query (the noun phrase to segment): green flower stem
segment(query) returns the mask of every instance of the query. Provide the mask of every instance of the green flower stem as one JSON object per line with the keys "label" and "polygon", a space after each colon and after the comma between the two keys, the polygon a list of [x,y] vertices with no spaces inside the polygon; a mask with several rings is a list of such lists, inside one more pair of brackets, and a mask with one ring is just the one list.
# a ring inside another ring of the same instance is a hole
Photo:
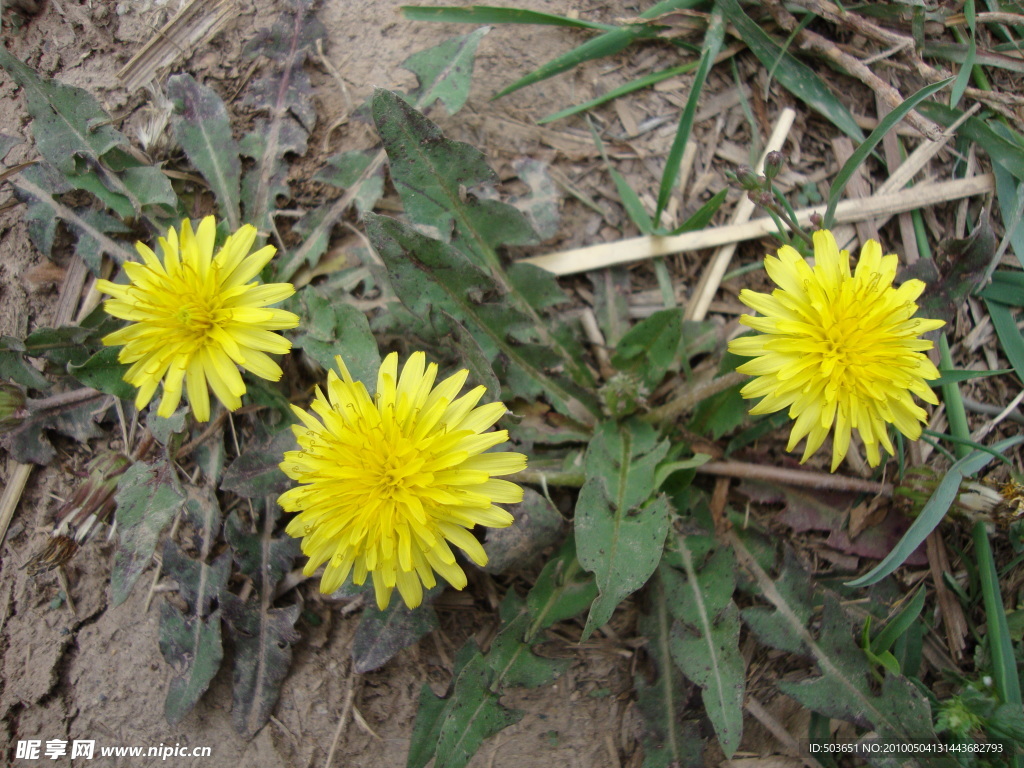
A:
{"label": "green flower stem", "polygon": [[682,388],[682,392],[668,402],[654,409],[641,418],[649,423],[663,423],[672,421],[681,414],[694,407],[702,401],[747,380],[747,375],[733,371],[720,377],[694,385],[687,385]]}
{"label": "green flower stem", "polygon": [[582,471],[566,471],[558,470],[546,471],[542,469],[532,468],[508,475],[501,478],[519,484],[524,484],[572,487],[578,488],[583,486],[586,477]]}
{"label": "green flower stem", "polygon": [[[942,394],[946,407],[946,413],[951,435],[970,442],[970,433],[966,413],[957,382],[941,385]],[[954,368],[946,335],[942,334],[939,339],[940,365],[943,369],[949,370]],[[962,442],[957,442],[954,446],[954,453],[958,459],[964,458],[970,451],[968,445]]]}

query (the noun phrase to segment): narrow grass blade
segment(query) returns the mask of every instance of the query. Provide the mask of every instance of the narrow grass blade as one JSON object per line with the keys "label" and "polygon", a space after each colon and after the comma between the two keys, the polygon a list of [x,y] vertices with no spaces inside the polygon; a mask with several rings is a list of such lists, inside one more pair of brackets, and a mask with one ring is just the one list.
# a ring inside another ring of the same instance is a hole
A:
{"label": "narrow grass blade", "polygon": [[697,107],[706,78],[723,43],[725,28],[723,16],[717,3],[709,20],[708,29],[705,36],[701,59],[686,105],[681,116],[677,132],[667,157],[664,171],[662,176],[653,225],[657,226],[669,200],[679,172],[681,159],[687,142],[690,136]]}
{"label": "narrow grass blade", "polygon": [[628,216],[638,228],[642,234],[651,234],[653,229],[652,220],[643,203],[638,195],[619,172],[610,164],[600,135],[594,127],[592,121],[588,120],[588,126],[595,144],[616,187],[620,200],[623,205]]}
{"label": "narrow grass blade", "polygon": [[1020,215],[1024,212],[1024,183],[1018,183],[1004,167],[998,164],[993,164],[993,171],[996,181],[997,198],[1004,226],[1008,231],[1007,235],[1010,245],[1022,268],[1024,268],[1024,216]]}
{"label": "narrow grass blade", "polygon": [[[1012,140],[1001,135],[979,118],[971,116],[957,128],[957,135],[966,137],[976,142],[989,155],[993,162],[1002,166],[1020,181],[1024,181],[1024,144],[1018,134],[1012,134],[1017,140]],[[920,105],[918,112],[947,127],[961,117],[963,113],[936,102],[925,102]]]}
{"label": "narrow grass blade", "polygon": [[986,300],[986,306],[1000,342],[1003,352],[1020,378],[1024,379],[1024,337],[1017,327],[1012,309],[1007,305],[991,300]]}
{"label": "narrow grass blade", "polygon": [[872,652],[879,654],[890,650],[898,638],[905,634],[920,615],[924,605],[926,589],[919,588],[914,596],[897,615],[887,622],[885,626],[876,636],[871,645]]}
{"label": "narrow grass blade", "polygon": [[[917,548],[940,523],[959,492],[961,481],[979,471],[992,460],[992,456],[986,453],[976,451],[956,462],[943,478],[911,526],[891,552],[870,572],[859,578],[846,583],[848,587],[858,588],[873,585],[894,572]],[[1024,441],[1024,435],[1019,435],[996,443],[992,448],[1001,453]]]}
{"label": "narrow grass blade", "polygon": [[[499,98],[521,88],[543,80],[579,65],[583,62],[616,54],[638,39],[655,36],[658,32],[656,27],[645,25],[631,25],[613,29],[548,62],[498,93],[494,98]],[[666,12],[698,5],[702,0],[663,0],[641,14],[641,18],[649,19]]]}
{"label": "narrow grass blade", "polygon": [[774,78],[795,96],[827,119],[847,135],[859,142],[864,141],[864,134],[850,113],[812,69],[787,53],[755,22],[743,12],[738,0],[722,0],[721,5],[729,22],[738,30],[740,39],[747,44],[765,68],[773,70]]}
{"label": "narrow grass blade", "polygon": [[705,228],[710,222],[714,215],[721,206],[725,199],[728,191],[728,188],[723,188],[704,204],[692,215],[684,222],[668,233],[671,237],[686,232],[698,230]]}
{"label": "narrow grass blade", "polygon": [[949,105],[952,109],[956,107],[970,82],[977,52],[974,0],[966,0],[964,7],[964,12],[968,25],[970,36],[968,48],[955,81],[951,90]]}
{"label": "narrow grass blade", "polygon": [[495,24],[533,24],[582,28],[609,31],[619,29],[614,25],[610,25],[523,9],[492,7],[494,6],[443,6],[435,7],[401,6],[400,10],[409,20],[452,23]]}
{"label": "narrow grass blade", "polygon": [[911,96],[882,119],[865,141],[857,148],[840,170],[831,187],[826,212],[823,218],[825,228],[830,228],[834,220],[836,207],[849,180],[875,147],[896,124],[918,104],[950,83],[951,77],[941,81],[924,87]]}
{"label": "narrow grass blade", "polygon": [[981,520],[974,525],[972,535],[988,627],[987,636],[996,691],[1004,703],[1020,706],[1022,702],[1019,677],[1015,662],[1013,645],[1007,624],[1006,613],[1000,591],[1000,582],[985,525]]}
{"label": "narrow grass blade", "polygon": [[592,100],[576,106],[570,107],[543,118],[537,121],[538,125],[542,125],[592,109],[619,97],[650,86],[675,76],[688,73],[698,66],[699,60],[679,66],[652,73],[615,88]]}

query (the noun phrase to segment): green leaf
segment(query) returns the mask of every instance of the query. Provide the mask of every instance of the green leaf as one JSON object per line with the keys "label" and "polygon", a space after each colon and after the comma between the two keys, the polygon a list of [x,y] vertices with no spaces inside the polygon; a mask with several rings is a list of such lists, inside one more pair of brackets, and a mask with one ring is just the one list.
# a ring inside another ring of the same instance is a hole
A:
{"label": "green leaf", "polygon": [[254,130],[242,140],[240,152],[255,160],[254,166],[243,176],[242,197],[245,219],[263,233],[273,230],[272,216],[279,196],[290,197],[287,181],[288,165],[285,156],[290,153],[305,154],[307,138],[316,121],[312,86],[303,65],[316,40],[323,38],[325,33],[314,12],[313,3],[297,0],[272,28],[259,30],[246,46],[244,53],[251,58],[263,56],[272,61],[265,74],[247,86],[242,104],[254,112],[266,112],[270,118],[255,121]]}
{"label": "green leaf", "polygon": [[973,0],[965,0],[965,13],[969,5],[971,12],[967,16],[970,37],[968,47],[950,92],[949,106],[954,109],[959,102],[970,82],[977,54],[976,34],[973,10]]}
{"label": "green leaf", "polygon": [[660,224],[661,216],[668,204],[679,172],[683,153],[691,133],[698,103],[708,74],[724,40],[725,26],[720,5],[716,3],[712,9],[702,49],[700,64],[696,73],[670,149],[665,161],[665,165],[660,184],[656,210],[653,219],[655,225]]}
{"label": "green leaf", "polygon": [[14,381],[26,387],[45,391],[49,386],[49,381],[36,369],[26,362],[25,357],[27,351],[23,340],[8,336],[0,336],[0,378]]}
{"label": "green leaf", "polygon": [[701,740],[693,723],[683,723],[689,692],[689,688],[678,667],[671,662],[672,617],[669,611],[669,596],[657,571],[648,592],[651,613],[641,616],[637,629],[647,640],[646,651],[655,668],[652,675],[637,674],[634,681],[637,697],[637,704],[647,727],[642,735],[645,757],[643,768],[658,768],[674,764],[682,768],[696,768],[703,766]]}
{"label": "green leaf", "polygon": [[906,678],[889,673],[885,675],[880,696],[873,691],[871,668],[866,656],[858,650],[852,636],[849,620],[833,595],[825,597],[822,623],[818,639],[810,645],[822,675],[809,681],[779,683],[779,688],[808,709],[859,724],[869,724],[875,728],[882,740],[902,741],[935,740],[930,707],[924,695]]}
{"label": "green leaf", "polygon": [[[956,134],[974,141],[987,153],[994,163],[1001,166],[1019,181],[1024,181],[1024,154],[1021,144],[999,134],[982,120],[976,117],[970,117],[958,126]],[[917,109],[925,116],[947,127],[962,117],[963,112],[935,102],[923,102]]]}
{"label": "green leaf", "polygon": [[227,221],[232,232],[241,226],[240,201],[241,164],[238,147],[232,135],[230,120],[223,102],[215,91],[196,82],[192,75],[182,74],[168,78],[167,89],[168,97],[175,102],[175,113],[172,122],[175,137],[193,165],[209,184],[222,215]]}
{"label": "green leaf", "polygon": [[57,220],[64,221],[72,231],[78,235],[80,243],[85,239],[82,255],[86,263],[95,274],[99,274],[100,255],[106,253],[119,263],[135,259],[133,251],[120,242],[111,238],[108,234],[118,234],[128,231],[122,222],[100,211],[89,208],[73,209],[53,197],[71,189],[70,185],[56,184],[53,177],[58,173],[51,167],[41,163],[22,172],[20,176],[12,181],[17,197],[29,206],[26,215],[29,222],[29,230],[35,244],[47,255],[51,255]]}
{"label": "green leaf", "polygon": [[250,442],[243,453],[230,464],[221,483],[221,489],[233,492],[244,498],[257,498],[270,495],[278,495],[291,487],[291,482],[280,468],[284,452],[296,449],[296,438],[290,429],[285,429],[261,440]]}
{"label": "green leaf", "polygon": [[[803,682],[779,682],[779,688],[809,710],[874,729],[882,741],[936,741],[928,700],[909,679],[898,675],[886,674],[880,692],[875,689],[875,680],[870,663],[855,641],[850,618],[845,615],[836,596],[825,592],[820,628],[815,636],[811,619],[815,612],[812,579],[795,563],[795,559],[787,550],[785,567],[777,580],[765,572],[737,536],[731,536],[733,547],[741,566],[753,576],[756,587],[773,609],[758,609],[758,616],[772,618],[761,624],[785,629],[766,635],[758,632],[761,639],[784,651],[809,655],[818,667],[820,676]],[[741,612],[746,623],[752,608]],[[790,586],[784,590],[779,588],[783,582]],[[780,645],[775,643],[776,638],[785,641]]]}
{"label": "green leaf", "polygon": [[549,684],[569,666],[567,660],[550,659],[535,655],[531,650],[530,643],[536,636],[539,629],[534,612],[530,608],[529,603],[511,590],[503,600],[500,610],[503,626],[495,638],[487,655],[487,663],[495,674],[495,683],[505,687],[539,687]]}
{"label": "green leaf", "polygon": [[859,145],[839,171],[830,188],[827,207],[823,219],[823,227],[830,228],[834,220],[835,211],[846,185],[859,167],[889,131],[893,129],[914,107],[950,83],[953,78],[948,78],[921,88],[884,117],[864,142]]}
{"label": "green leaf", "polygon": [[742,423],[748,413],[748,402],[739,394],[743,384],[738,384],[701,401],[698,405],[688,428],[698,434],[708,435],[716,441]]}
{"label": "green leaf", "polygon": [[401,10],[407,19],[418,21],[428,21],[449,23],[506,24],[513,23],[561,26],[605,30],[617,29],[614,26],[522,9],[481,6],[444,7],[401,6]]}
{"label": "green leaf", "polygon": [[1016,183],[1012,175],[1002,165],[993,164],[993,170],[996,181],[997,198],[1004,226],[1008,228],[1013,224],[1013,229],[1008,233],[1009,243],[1022,268],[1024,268],[1024,214],[1024,185]]}
{"label": "green leaf", "polygon": [[[434,694],[429,684],[424,684],[421,689],[406,762],[406,768],[424,768],[435,755],[438,733],[444,716],[448,709],[451,699],[441,698]],[[467,652],[475,654],[476,648],[469,643],[460,650],[451,681],[454,683],[468,659],[464,658]],[[450,697],[451,687],[447,693]]]}
{"label": "green leaf", "polygon": [[739,0],[721,0],[722,7],[729,22],[738,30],[740,39],[747,44],[765,68],[774,71],[774,76],[786,89],[812,109],[818,112],[843,132],[858,142],[864,142],[864,134],[850,113],[813,70],[786,52],[755,22],[742,11]]}
{"label": "green leaf", "polygon": [[736,563],[729,548],[719,548],[702,564],[696,563],[685,536],[679,536],[678,548],[685,570],[685,575],[665,564],[659,569],[670,611],[677,621],[673,626],[670,641],[671,656],[685,676],[700,686],[705,710],[713,725],[723,751],[728,759],[738,750],[743,728],[743,702],[745,694],[745,664],[739,648],[740,630],[740,613],[731,597],[735,586]]}
{"label": "green leaf", "polygon": [[334,357],[340,355],[354,379],[363,383],[370,392],[375,390],[377,375],[381,360],[378,346],[363,312],[349,304],[335,300],[330,301],[322,296],[313,288],[307,287],[298,294],[302,306],[297,312],[303,321],[299,327],[304,331],[293,339],[294,346],[303,350],[326,370],[336,369]]}
{"label": "green leaf", "polygon": [[10,444],[9,449],[12,457],[19,462],[46,465],[57,455],[45,431],[51,430],[67,436],[83,444],[104,434],[95,424],[110,407],[110,397],[101,393],[97,393],[87,399],[44,409],[33,409],[30,402],[30,413],[19,425],[8,433]]}
{"label": "green leaf", "polygon": [[[549,336],[541,336],[533,319],[503,300],[505,293],[493,280],[452,247],[427,237],[394,219],[368,214],[365,219],[368,236],[386,265],[395,293],[412,313],[422,320],[431,322],[439,336],[448,333],[443,317],[435,309],[443,307],[465,325],[491,358],[496,358],[495,372],[516,397],[531,398],[543,393],[562,412],[584,422],[592,421],[599,411],[593,396],[552,371],[567,363],[559,347],[551,348],[556,342]],[[534,332],[541,338],[527,340]]]}
{"label": "green leaf", "polygon": [[691,231],[702,229],[709,225],[713,217],[725,200],[728,192],[728,188],[723,188],[705,203],[684,222],[667,233],[672,236]]}
{"label": "green leaf", "polygon": [[929,286],[920,299],[920,316],[945,320],[948,324],[952,324],[956,307],[961,305],[968,295],[976,292],[986,279],[986,273],[996,249],[996,239],[987,219],[981,219],[967,238],[956,240],[951,239],[942,242],[942,250],[946,255],[942,262],[932,259],[922,259],[906,269],[905,276],[919,278]]}
{"label": "green leaf", "polygon": [[653,426],[633,419],[620,425],[609,421],[599,426],[585,456],[585,481],[577,502],[574,525],[580,563],[595,576],[600,593],[592,605],[582,637],[586,639],[597,628],[607,623],[615,609],[624,598],[644,585],[660,561],[670,521],[670,506],[666,497],[654,495],[656,490],[653,484],[655,469],[669,451],[668,441],[659,441]]}
{"label": "green leaf", "polygon": [[889,651],[897,640],[904,635],[918,618],[924,605],[926,589],[919,588],[912,599],[908,601],[901,611],[886,623],[885,627],[880,631],[871,642],[871,650],[875,653],[883,653]]}
{"label": "green leaf", "polygon": [[122,604],[153,557],[159,537],[185,502],[185,496],[178,481],[175,468],[163,459],[151,464],[136,461],[120,478],[115,499],[116,503],[115,518],[120,541],[115,554],[111,578],[111,601],[114,606]]}
{"label": "green leaf", "polygon": [[[361,217],[370,212],[380,197],[383,189],[383,162],[386,154],[382,151],[376,153],[362,175],[352,184],[361,187],[353,193],[351,188],[347,194],[329,206],[307,215],[315,215],[314,223],[307,229],[304,243],[278,264],[278,279],[289,280],[303,263],[313,263],[318,256],[313,255],[314,250],[326,247],[332,229],[345,213],[351,203],[354,202]],[[420,84],[419,93],[429,95],[437,89],[449,92],[458,90],[444,87],[439,81],[428,81],[425,72],[419,72]],[[456,74],[453,62],[449,62],[436,72],[436,77],[444,79],[451,77],[462,83],[463,67]],[[456,46],[451,52],[456,55],[462,52],[462,47]],[[424,106],[416,101],[415,106]]]}
{"label": "green leaf", "polygon": [[561,539],[565,528],[565,522],[559,511],[547,498],[528,487],[523,487],[524,500],[508,509],[515,519],[514,524],[505,528],[489,530],[484,547],[489,559],[483,570],[493,574],[500,574],[525,565],[548,547],[553,545]]}
{"label": "green leaf", "polygon": [[1000,342],[1000,346],[1019,377],[1024,376],[1024,336],[1018,328],[1011,308],[996,301],[986,300],[986,306]]}
{"label": "green leaf", "polygon": [[653,388],[660,384],[667,371],[678,363],[678,354],[682,340],[684,313],[680,307],[657,311],[634,326],[621,338],[610,361],[618,369],[640,375],[649,387]]}
{"label": "green leaf", "polygon": [[[637,24],[612,28],[572,50],[551,60],[498,93],[494,98],[499,98],[521,88],[548,78],[591,60],[615,55],[636,40],[657,36],[660,28],[652,25]],[[640,18],[650,19],[673,10],[692,7],[700,4],[698,0],[662,0],[640,14]]]}
{"label": "green leaf", "polygon": [[493,672],[482,655],[476,653],[464,667],[455,680],[452,693],[446,704],[437,733],[435,768],[463,768],[477,751],[484,740],[519,721],[524,713],[506,708],[499,703],[498,696],[491,688]]}
{"label": "green leaf", "polygon": [[33,118],[33,134],[37,148],[46,160],[56,167],[67,177],[79,175],[76,159],[81,157],[98,164],[100,157],[114,147],[127,143],[125,137],[110,125],[111,119],[95,98],[84,90],[39,77],[35,72],[4,49],[0,49],[0,65],[24,91],[29,112]]}
{"label": "green leaf", "polygon": [[436,699],[426,686],[422,691],[407,762],[408,768],[423,768],[436,753],[435,766],[463,767],[472,757],[485,739],[519,720],[523,713],[503,708],[498,698],[505,685],[545,685],[564,668],[565,663],[534,656],[530,647],[542,630],[555,622],[578,615],[595,595],[593,581],[582,572],[576,559],[571,537],[544,568],[524,602],[512,590],[501,605],[502,627],[486,657],[481,655],[472,640],[462,648],[456,658],[452,683],[444,700]]}
{"label": "green leaf", "polygon": [[[975,450],[951,466],[900,541],[878,565],[865,575],[846,583],[847,587],[863,587],[872,585],[894,572],[924,541],[931,532],[940,524],[949,508],[958,495],[961,482],[984,468],[994,457],[989,453]],[[1018,435],[999,442],[991,447],[999,454],[1024,441],[1024,435]]]}
{"label": "green leaf", "polygon": [[993,556],[985,523],[979,520],[972,529],[972,538],[974,543],[987,624],[987,642],[992,663],[992,672],[996,690],[1002,702],[1013,706],[1014,711],[1020,712],[1022,702],[1019,671],[1015,659],[1013,640],[1010,635],[1006,617],[1006,610],[1003,603],[999,576]]}
{"label": "green leaf", "polygon": [[446,139],[436,125],[424,117],[395,93],[377,88],[372,101],[373,118],[389,158],[392,180],[402,198],[406,215],[415,222],[436,228],[441,238],[459,248],[479,266],[494,270],[500,267],[495,250],[499,245],[523,245],[535,242],[535,235],[524,214],[510,205],[471,194],[468,189],[478,186],[494,186],[498,178],[486,162],[481,152],[467,144]]}
{"label": "green leaf", "polygon": [[120,175],[121,182],[130,194],[136,210],[141,211],[143,207],[154,206],[166,206],[172,213],[177,209],[178,199],[170,183],[169,179],[161,169],[157,167],[140,164],[123,170]]}
{"label": "green leaf", "polygon": [[403,649],[412,645],[439,626],[437,614],[430,603],[443,592],[444,586],[438,585],[424,594],[423,605],[411,610],[402,599],[393,599],[388,607],[383,611],[378,610],[375,605],[364,610],[352,641],[351,652],[355,674],[364,674],[381,667]]}
{"label": "green leaf", "polygon": [[[86,207],[74,209],[74,215],[64,219],[68,229],[76,235],[75,251],[94,275],[100,275],[102,268],[102,258],[106,253],[117,259],[119,254],[111,249],[111,244],[117,242],[117,248],[122,248],[119,242],[111,240],[110,235],[122,235],[132,231],[124,223],[102,211]],[[45,210],[47,206],[40,203],[39,208]]]}
{"label": "green leaf", "polygon": [[528,636],[529,640],[542,630],[558,622],[575,617],[591,604],[597,593],[596,585],[592,577],[582,570],[578,561],[574,537],[569,537],[557,553],[543,568],[527,598],[528,611],[535,619]]}
{"label": "green leaf", "polygon": [[[168,601],[161,605],[160,648],[165,660],[174,670],[165,701],[165,716],[171,725],[179,723],[194,706],[206,690],[220,666],[223,656],[220,601],[230,575],[231,556],[225,552],[210,564],[206,562],[220,531],[221,513],[214,494],[191,488],[182,513],[200,537],[201,560],[191,559],[170,540],[165,541],[162,564],[164,574],[178,583],[180,597],[186,602],[187,609],[184,613]],[[215,600],[219,607],[211,610]]]}
{"label": "green leaf", "polygon": [[134,400],[136,388],[124,380],[124,375],[128,369],[128,365],[118,362],[119,347],[104,347],[80,364],[68,363],[68,373],[83,384],[126,401]]}
{"label": "green leaf", "polygon": [[650,86],[667,79],[688,73],[699,65],[699,60],[679,66],[659,71],[640,77],[621,86],[611,89],[600,96],[582,104],[567,108],[538,120],[536,124],[541,125],[571,116],[594,108],[622,96]]}
{"label": "green leaf", "polygon": [[[364,150],[352,150],[336,154],[327,160],[327,165],[314,175],[314,180],[320,181],[345,189],[358,185],[353,201],[359,217],[372,210],[383,195],[384,185],[383,165],[377,161],[378,153]],[[321,219],[328,212],[325,207],[316,211]],[[319,230],[318,226],[310,229],[307,233]],[[364,173],[369,175],[361,181]]]}
{"label": "green leaf", "polygon": [[[461,366],[470,372],[469,380],[477,385],[484,385],[486,389],[484,401],[493,401],[502,399],[502,389],[501,384],[491,365],[489,356],[471,332],[450,313],[442,309],[440,313],[451,328],[451,333],[441,340],[441,347],[446,349],[451,357],[459,361]],[[503,531],[510,529],[499,529]]]}
{"label": "green leaf", "polygon": [[764,644],[789,653],[803,655],[807,652],[803,627],[809,624],[813,613],[812,597],[814,585],[796,562],[791,552],[786,550],[783,568],[777,578],[773,579],[773,589],[777,597],[772,603],[786,606],[785,612],[771,608],[756,606],[743,609],[741,613],[744,622]]}
{"label": "green leaf", "polygon": [[24,343],[27,354],[34,357],[41,357],[64,369],[69,363],[82,364],[91,354],[85,343],[93,333],[91,329],[75,326],[63,326],[58,328],[41,328],[27,336]]}
{"label": "green leaf", "polygon": [[432,48],[413,54],[402,63],[403,68],[414,73],[422,86],[410,94],[419,109],[424,109],[439,100],[443,103],[449,115],[453,115],[461,109],[468,97],[472,78],[475,53],[480,40],[489,31],[489,27],[483,27],[472,33],[451,38]]}
{"label": "green leaf", "polygon": [[252,533],[235,512],[231,514],[225,527],[225,537],[233,551],[235,560],[242,572],[250,578],[255,587],[253,596],[245,602],[232,593],[224,593],[222,606],[234,644],[232,722],[239,733],[250,738],[264,726],[272,713],[280,694],[281,685],[289,669],[292,656],[292,644],[301,637],[293,628],[301,609],[299,602],[280,609],[272,607],[274,590],[281,577],[290,569],[299,550],[297,539],[273,537],[277,515],[275,503],[267,503],[262,515],[257,518],[259,530]]}

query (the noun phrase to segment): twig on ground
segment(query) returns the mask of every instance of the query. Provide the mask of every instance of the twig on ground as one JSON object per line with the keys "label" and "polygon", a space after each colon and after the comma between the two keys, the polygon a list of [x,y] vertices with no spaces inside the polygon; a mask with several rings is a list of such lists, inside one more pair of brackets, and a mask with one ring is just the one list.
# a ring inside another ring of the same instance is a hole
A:
{"label": "twig on ground", "polygon": [[[905,101],[901,93],[879,77],[860,60],[842,51],[836,44],[824,37],[808,29],[799,29],[799,23],[795,17],[786,10],[778,0],[766,0],[765,7],[780,26],[788,32],[797,31],[796,40],[834,64],[869,87],[894,110]],[[906,116],[906,121],[917,129],[926,137],[933,140],[938,139],[941,134],[940,127],[915,111],[911,111]]]}
{"label": "twig on ground", "polygon": [[770,482],[837,491],[869,493],[890,498],[893,494],[893,484],[879,482],[816,471],[788,469],[770,465],[753,464],[729,460],[731,461],[709,462],[697,468],[698,473]]}
{"label": "twig on ground", "polygon": [[[716,247],[724,244],[768,236],[776,231],[775,223],[769,216],[741,223],[684,233],[673,237],[643,236],[527,258],[520,261],[533,264],[558,275],[566,275],[668,255]],[[912,188],[856,200],[846,200],[837,205],[835,220],[838,224],[877,218],[953,200],[992,192],[995,187],[993,175],[987,174],[970,178],[918,185]],[[812,214],[822,214],[826,206],[822,205],[796,210],[798,221],[804,226],[810,225]]]}

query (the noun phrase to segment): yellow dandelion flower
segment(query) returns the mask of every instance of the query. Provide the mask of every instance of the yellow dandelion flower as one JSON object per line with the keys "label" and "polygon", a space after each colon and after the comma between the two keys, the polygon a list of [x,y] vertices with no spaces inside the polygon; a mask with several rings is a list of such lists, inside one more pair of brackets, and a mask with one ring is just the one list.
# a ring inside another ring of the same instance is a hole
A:
{"label": "yellow dandelion flower", "polygon": [[371,398],[362,382],[354,382],[340,357],[335,358],[341,377],[332,370],[328,375],[326,398],[319,387],[311,407],[322,423],[304,410],[292,407],[303,424],[292,426],[301,450],[285,452],[281,469],[301,484],[278,497],[283,510],[299,513],[285,529],[293,537],[303,537],[302,550],[310,558],[303,571],[309,576],[324,562],[328,562],[319,587],[324,594],[336,591],[352,571],[354,584],[361,585],[372,572],[377,605],[384,610],[395,586],[410,609],[421,604],[423,589],[435,586],[435,571],[457,589],[463,589],[468,581],[448,542],[457,546],[477,565],[487,564],[487,554],[469,529],[477,525],[505,527],[513,523],[512,515],[494,504],[521,502],[523,490],[512,482],[493,478],[525,469],[527,457],[515,452],[484,452],[508,440],[507,430],[484,432],[502,416],[506,407],[499,401],[475,407],[487,389],[482,385],[457,398],[469,374],[464,369],[434,386],[438,365],[425,366],[425,354],[417,351],[408,359],[399,376],[397,353],[388,354],[379,370],[376,395]]}
{"label": "yellow dandelion flower", "polygon": [[293,295],[294,287],[287,283],[262,284],[253,281],[277,250],[268,245],[249,255],[257,230],[248,224],[229,236],[215,258],[213,254],[216,229],[214,216],[204,218],[194,233],[189,220],[182,221],[180,237],[173,227],[159,240],[163,260],[141,241],[135,245],[144,263],[124,263],[128,285],[98,279],[97,289],[114,297],[103,304],[108,314],[133,322],[103,338],[105,346],[123,345],[118,361],[132,364],[123,379],[138,388],[135,405],[142,410],[151,400],[162,379],[164,392],[157,414],[166,418],[176,410],[185,384],[190,405],[198,422],[210,420],[209,386],[229,411],[239,408],[246,389],[238,366],[264,379],[278,381],[283,371],[266,353],[285,354],[292,344],[274,331],[297,327],[299,318],[293,312],[268,307]]}
{"label": "yellow dandelion flower", "polygon": [[772,413],[788,407],[790,418],[795,419],[787,448],[791,452],[800,440],[807,438],[801,464],[817,451],[835,425],[831,471],[835,471],[849,451],[852,430],[859,431],[871,467],[880,464],[879,444],[891,455],[895,453],[886,426],[892,424],[909,439],[918,440],[928,414],[913,401],[912,393],[931,404],[939,402],[926,380],[939,378],[939,373],[923,352],[933,347],[932,342],[920,339],[920,335],[943,326],[945,321],[913,317],[925,283],[915,279],[893,288],[898,262],[896,254],[883,255],[880,243],[871,240],[864,244],[855,271],[851,276],[849,252],[839,250],[830,231],[822,230],[813,234],[815,266],[811,267],[795,249],[783,245],[776,257],[765,256],[765,270],[779,288],[768,295],[748,290],[741,291],[740,300],[763,316],[742,315],[740,322],[761,334],[732,340],[728,348],[735,354],[756,358],[738,367],[737,371],[757,377],[740,391],[745,398],[764,398],[750,410],[754,414]]}

